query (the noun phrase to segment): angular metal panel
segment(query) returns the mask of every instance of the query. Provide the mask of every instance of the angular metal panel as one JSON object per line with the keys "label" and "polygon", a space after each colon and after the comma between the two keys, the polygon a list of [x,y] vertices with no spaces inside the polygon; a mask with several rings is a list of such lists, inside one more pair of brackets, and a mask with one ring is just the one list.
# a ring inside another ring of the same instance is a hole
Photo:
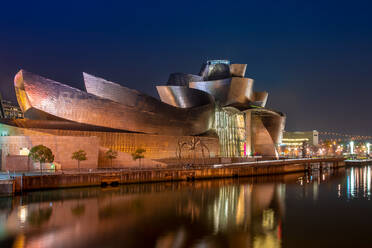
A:
{"label": "angular metal panel", "polygon": [[14,79],[15,89],[15,90],[18,103],[22,111],[22,112],[26,113],[25,112],[32,107],[29,101],[25,91],[23,82],[22,75],[18,73],[18,75],[17,73]]}
{"label": "angular metal panel", "polygon": [[230,64],[230,72],[232,77],[244,77],[245,75],[247,64]]}
{"label": "angular metal panel", "polygon": [[193,82],[190,83],[189,86],[191,88],[197,89],[208,93],[214,97],[216,101],[220,103],[222,107],[223,106],[229,106],[244,105],[253,102],[253,79],[247,78],[242,78],[235,77],[231,78],[211,81]]}
{"label": "angular metal panel", "polygon": [[250,115],[251,121],[251,134],[252,147],[255,153],[266,156],[279,157],[276,149],[276,145],[280,143],[282,138],[285,122],[286,117],[282,113],[273,111],[268,109],[262,109],[254,109],[246,110],[246,115]]}
{"label": "angular metal panel", "polygon": [[253,101],[253,86],[254,80],[249,78],[245,78],[233,77],[231,81],[231,82],[228,94],[226,105],[240,105],[248,103]]}
{"label": "angular metal panel", "polygon": [[263,123],[261,117],[256,115],[252,115],[251,119],[252,123],[252,140],[253,150],[256,155],[258,155],[276,157],[278,156],[278,154],[275,147],[275,143],[274,143],[270,134],[267,129]]}
{"label": "angular metal panel", "polygon": [[155,107],[159,102],[159,100],[133,89],[128,88],[119,84],[112,82],[102,78],[91,75],[87,73],[83,73],[84,80],[86,91],[89,93],[102,98],[108,99],[113,101],[124,105],[130,108],[136,108],[137,110],[141,110],[151,112],[155,112]]}
{"label": "angular metal panel", "polygon": [[284,114],[270,110],[262,108],[263,109],[259,108],[260,109],[252,109],[252,115],[259,116],[262,121],[263,124],[268,131],[274,143],[277,144],[281,143],[282,138],[285,125],[285,122],[286,118]]}
{"label": "angular metal panel", "polygon": [[[90,94],[69,86],[61,84],[52,80],[21,70],[16,76],[15,84],[16,88],[23,86],[25,94],[32,109],[38,110],[59,118],[84,124],[128,131],[158,134],[194,135],[206,132],[211,128],[214,117],[214,105],[205,105],[198,107],[187,109],[176,108],[161,102],[154,98],[140,94],[135,94],[130,90],[127,95],[122,95],[123,103],[120,103]],[[134,104],[125,99],[126,96],[135,98]],[[113,83],[111,87],[115,89],[123,87]],[[127,88],[121,89],[125,93]]]}
{"label": "angular metal panel", "polygon": [[265,107],[267,102],[268,96],[268,92],[264,91],[265,92],[254,92],[254,102],[253,104],[257,106],[264,107]]}
{"label": "angular metal panel", "polygon": [[205,92],[198,90],[186,87],[180,86],[156,86],[159,95],[162,102],[166,103],[173,106],[181,108],[188,108],[200,106],[213,103],[214,99],[212,96]]}

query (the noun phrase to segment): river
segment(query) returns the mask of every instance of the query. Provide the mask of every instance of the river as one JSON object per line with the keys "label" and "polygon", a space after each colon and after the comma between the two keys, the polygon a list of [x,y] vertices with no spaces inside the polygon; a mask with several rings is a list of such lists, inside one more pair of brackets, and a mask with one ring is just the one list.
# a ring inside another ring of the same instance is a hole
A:
{"label": "river", "polygon": [[371,225],[372,221],[371,180],[371,166],[333,170],[314,171],[309,174],[291,174],[279,176],[243,178],[234,179],[130,185],[102,188],[97,187],[53,190],[32,192],[11,198],[0,198],[0,247],[174,247],[328,247],[372,247]]}

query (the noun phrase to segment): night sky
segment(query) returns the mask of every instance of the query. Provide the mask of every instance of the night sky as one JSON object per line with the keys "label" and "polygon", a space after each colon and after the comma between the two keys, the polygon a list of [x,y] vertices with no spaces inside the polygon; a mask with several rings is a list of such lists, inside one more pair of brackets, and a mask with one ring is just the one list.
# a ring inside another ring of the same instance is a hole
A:
{"label": "night sky", "polygon": [[175,72],[198,73],[202,63],[208,59],[228,59],[235,63],[248,63],[246,76],[255,79],[255,91],[269,91],[268,107],[287,113],[287,130],[306,130],[333,131],[362,135],[372,135],[372,1],[212,1],[174,1],[123,1],[115,3],[108,1],[44,1],[2,1],[0,7],[0,89],[4,98],[15,101],[13,78],[16,72],[21,68],[72,86],[83,89],[82,71],[99,76],[157,97],[155,86],[166,82],[170,73]]}

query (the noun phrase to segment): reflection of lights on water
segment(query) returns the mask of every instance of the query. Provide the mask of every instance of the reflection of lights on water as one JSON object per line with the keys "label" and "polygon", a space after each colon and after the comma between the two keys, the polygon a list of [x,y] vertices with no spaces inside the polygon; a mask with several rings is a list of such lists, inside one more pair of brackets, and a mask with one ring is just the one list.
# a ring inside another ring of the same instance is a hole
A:
{"label": "reflection of lights on water", "polygon": [[265,235],[261,235],[254,237],[253,246],[253,248],[261,248],[263,247],[268,248],[272,248],[281,247],[280,239],[278,239],[276,233],[274,232],[270,232]]}
{"label": "reflection of lights on water", "polygon": [[319,185],[318,182],[315,182],[313,185],[313,199],[315,202],[318,198]]}
{"label": "reflection of lights on water", "polygon": [[367,172],[367,195],[370,196],[371,192],[370,194],[371,190],[371,167],[368,167]]}
{"label": "reflection of lights on water", "polygon": [[341,196],[341,184],[338,184],[338,198],[342,197]]}
{"label": "reflection of lights on water", "polygon": [[268,209],[263,211],[262,226],[263,228],[272,230],[274,226],[274,210],[272,209]]}
{"label": "reflection of lights on water", "polygon": [[18,235],[15,240],[12,247],[17,248],[21,248],[25,247],[25,235],[22,233]]}
{"label": "reflection of lights on water", "polygon": [[[241,186],[237,205],[236,210],[236,223],[239,225],[243,223],[244,222],[244,218],[246,213],[245,212],[245,198],[246,192],[245,187],[247,186]],[[248,194],[248,189],[247,192]]]}
{"label": "reflection of lights on water", "polygon": [[224,187],[220,189],[219,196],[216,200],[213,206],[213,213],[212,213],[215,231],[216,233],[227,228],[228,225],[233,216],[235,216],[235,212],[237,209],[237,205],[239,197],[238,193],[240,193],[238,189],[234,187]]}
{"label": "reflection of lights on water", "polygon": [[350,173],[347,177],[346,188],[347,190],[346,195],[348,199],[356,198],[360,197],[367,198],[369,199],[371,194],[371,168],[369,165],[368,167],[360,168],[352,168],[350,169]]}
{"label": "reflection of lights on water", "polygon": [[18,212],[18,217],[22,225],[23,224],[26,222],[28,211],[27,212],[27,207],[25,206],[20,206]]}
{"label": "reflection of lights on water", "polygon": [[354,197],[354,185],[355,187],[354,178],[354,168],[351,168],[351,171],[349,179],[350,179],[349,189],[348,192],[349,190],[348,194],[352,197]]}

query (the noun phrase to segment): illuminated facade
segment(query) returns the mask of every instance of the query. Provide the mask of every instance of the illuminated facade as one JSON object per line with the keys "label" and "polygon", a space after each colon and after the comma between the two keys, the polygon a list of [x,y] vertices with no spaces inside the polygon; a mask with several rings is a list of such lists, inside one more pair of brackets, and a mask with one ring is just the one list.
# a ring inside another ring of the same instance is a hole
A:
{"label": "illuminated facade", "polygon": [[[311,131],[301,131],[287,132],[283,132],[283,137],[282,142],[280,145],[281,154],[289,156],[310,156],[314,154],[315,150],[319,145],[319,132],[315,130]],[[324,155],[320,153],[319,155]]]}
{"label": "illuminated facade", "polygon": [[318,146],[319,144],[319,132],[315,130],[311,131],[303,131],[287,132],[283,132],[283,135],[282,144],[288,146],[302,146],[304,142],[312,146]]}
{"label": "illuminated facade", "polygon": [[19,107],[13,104],[12,103],[12,102],[2,99],[1,93],[0,95],[0,118],[10,119],[14,119],[23,118],[23,113]]}
{"label": "illuminated facade", "polygon": [[246,141],[245,118],[245,114],[239,111],[232,109],[232,110],[228,108],[220,109],[217,108],[215,114],[214,130],[217,132],[219,139],[221,154],[222,157],[238,157],[247,155],[246,146]]}
{"label": "illuminated facade", "polygon": [[[281,113],[265,108],[268,92],[253,92],[253,79],[245,78],[246,64],[232,64],[227,60],[211,60],[203,64],[199,74],[174,73],[170,75],[166,85],[157,86],[160,100],[116,83],[83,72],[86,92],[22,70],[16,74],[14,82],[18,102],[26,119],[3,122],[3,127],[8,125],[26,130],[35,130],[48,135],[97,136],[100,140],[100,145],[129,154],[139,147],[144,147],[149,158],[163,158],[176,156],[176,142],[180,137],[186,138],[198,136],[207,148],[210,157],[240,157],[254,155],[277,156],[276,144],[280,143],[286,117]],[[202,152],[198,151],[193,155],[200,157]]]}

